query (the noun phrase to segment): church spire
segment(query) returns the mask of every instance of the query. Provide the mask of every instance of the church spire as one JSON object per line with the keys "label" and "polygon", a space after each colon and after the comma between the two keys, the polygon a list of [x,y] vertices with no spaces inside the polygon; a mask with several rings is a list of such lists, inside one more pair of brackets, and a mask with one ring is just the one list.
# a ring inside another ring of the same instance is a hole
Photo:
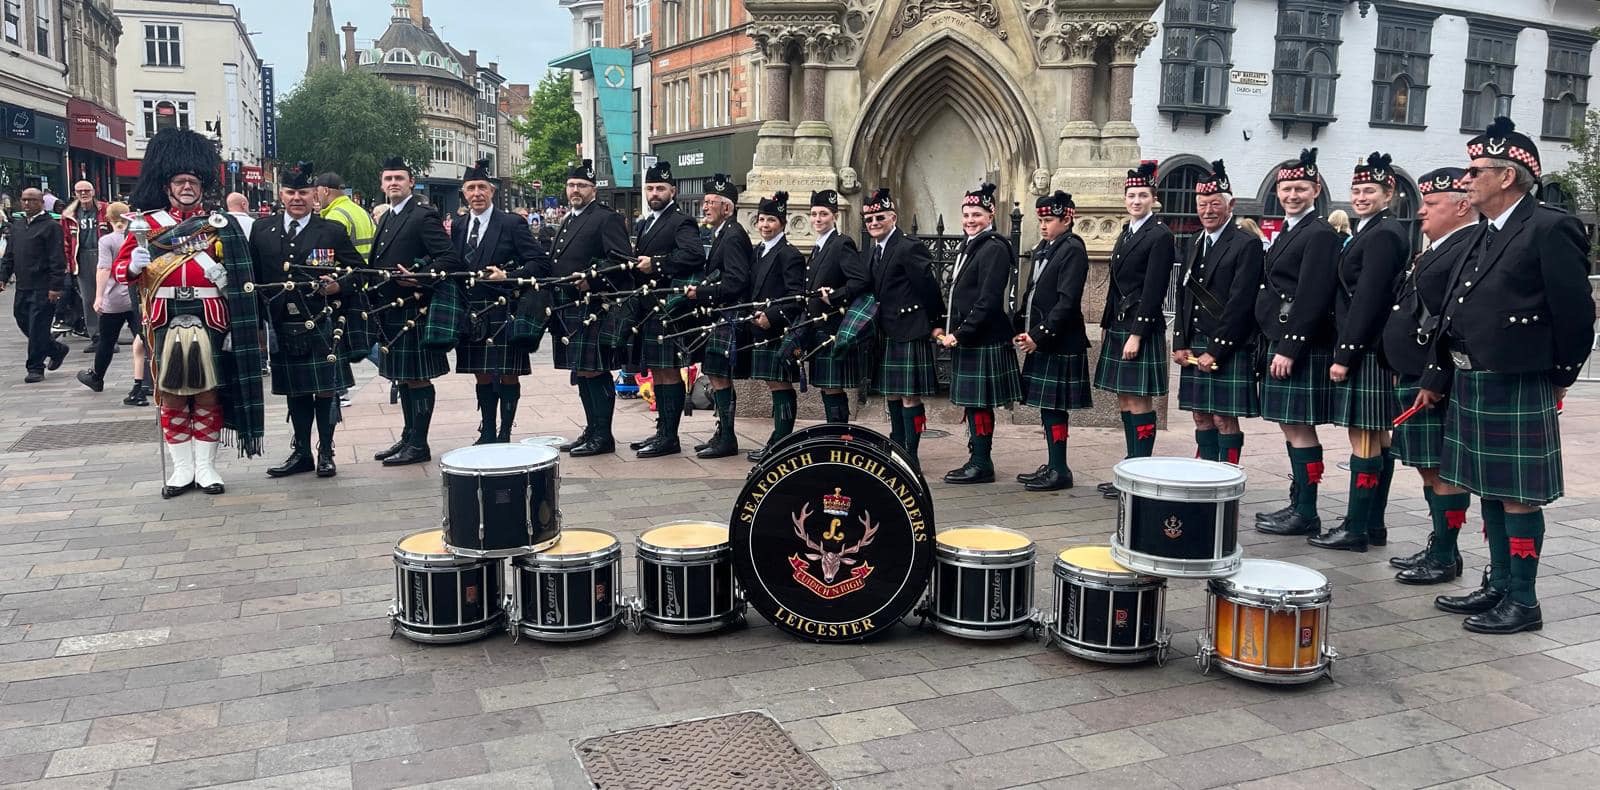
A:
{"label": "church spire", "polygon": [[330,0],[313,0],[312,23],[308,38],[308,52],[307,73],[325,66],[342,67],[338,34],[334,25]]}

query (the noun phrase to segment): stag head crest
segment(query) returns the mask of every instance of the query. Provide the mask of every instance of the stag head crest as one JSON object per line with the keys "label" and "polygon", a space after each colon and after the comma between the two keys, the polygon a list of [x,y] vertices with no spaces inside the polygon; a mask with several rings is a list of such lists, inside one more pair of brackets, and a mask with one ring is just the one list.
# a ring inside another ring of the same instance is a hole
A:
{"label": "stag head crest", "polygon": [[831,550],[825,547],[828,541],[813,540],[806,531],[805,523],[812,514],[810,503],[805,503],[799,512],[791,515],[795,534],[810,551],[802,555],[808,560],[821,563],[823,582],[833,584],[842,567],[857,565],[856,555],[864,548],[871,545],[880,526],[871,520],[869,513],[864,513],[857,519],[864,530],[859,539],[853,543],[849,542],[847,534],[842,535],[837,548]]}

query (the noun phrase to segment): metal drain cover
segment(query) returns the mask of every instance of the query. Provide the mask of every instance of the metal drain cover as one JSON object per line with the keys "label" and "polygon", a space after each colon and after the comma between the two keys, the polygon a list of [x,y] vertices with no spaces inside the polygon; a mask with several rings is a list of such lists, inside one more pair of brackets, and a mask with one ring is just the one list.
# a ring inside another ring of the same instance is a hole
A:
{"label": "metal drain cover", "polygon": [[763,713],[752,711],[619,732],[578,742],[575,751],[594,787],[604,790],[647,790],[674,788],[702,790],[767,788],[827,790],[836,786],[824,771],[789,738],[778,722]]}
{"label": "metal drain cover", "polygon": [[135,420],[120,420],[37,426],[29,430],[7,448],[8,452],[25,452],[113,444],[156,442],[160,439],[159,424],[153,417]]}

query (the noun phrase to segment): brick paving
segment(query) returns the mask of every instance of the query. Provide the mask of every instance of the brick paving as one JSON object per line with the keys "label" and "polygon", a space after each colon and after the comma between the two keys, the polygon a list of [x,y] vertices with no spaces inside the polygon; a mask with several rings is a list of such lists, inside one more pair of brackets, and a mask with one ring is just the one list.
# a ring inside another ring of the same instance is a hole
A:
{"label": "brick paving", "polygon": [[[120,405],[128,356],[118,355],[106,393],[93,395],[70,378],[90,357],[77,352],[41,385],[23,385],[19,343],[8,329],[0,349],[0,781],[19,787],[520,787],[584,787],[572,741],[610,730],[749,709],[769,711],[843,787],[1246,788],[1592,788],[1600,763],[1600,483],[1589,473],[1600,454],[1600,390],[1577,391],[1567,402],[1568,496],[1552,509],[1541,585],[1546,629],[1512,637],[1475,637],[1429,605],[1438,590],[1392,583],[1386,557],[1415,550],[1427,531],[1414,474],[1402,472],[1389,513],[1391,546],[1364,555],[1313,553],[1299,540],[1244,534],[1247,556],[1285,558],[1321,569],[1335,584],[1332,641],[1342,655],[1331,681],[1280,689],[1199,672],[1190,658],[1204,618],[1201,582],[1174,582],[1168,605],[1177,656],[1164,666],[1112,667],[1082,662],[1032,640],[977,644],[903,627],[870,644],[841,646],[797,642],[752,616],[750,628],[698,639],[622,633],[584,644],[550,645],[496,638],[461,646],[422,646],[388,636],[393,541],[438,521],[437,465],[384,470],[369,454],[393,441],[400,419],[367,365],[340,438],[338,479],[264,477],[288,445],[280,403],[269,403],[269,458],[224,461],[228,495],[160,500],[154,443],[6,453],[25,431],[42,425],[154,417]],[[740,459],[638,461],[627,455],[563,463],[562,505],[568,525],[600,525],[630,540],[649,525],[686,517],[725,518],[748,465]],[[1024,493],[1014,483],[962,488],[933,484],[938,524],[997,523],[1026,531],[1040,546],[1038,606],[1049,607],[1048,558],[1065,545],[1104,541],[1115,509],[1092,490],[1121,452],[1117,431],[1076,429],[1071,454],[1080,487],[1058,495]],[[516,436],[576,432],[577,399],[541,354],[541,372],[529,381]],[[1249,503],[1277,501],[1286,488],[1276,434],[1259,422],[1248,427]],[[468,379],[450,376],[442,386],[434,454],[471,442],[476,421]],[[1044,455],[1034,428],[1001,425],[998,452],[1004,476],[1032,469]],[[1329,467],[1322,514],[1331,521],[1342,505],[1341,439],[1328,429]],[[924,443],[929,476],[956,465],[964,447],[957,425],[953,434]],[[650,416],[637,401],[621,404],[619,439],[647,434]],[[1158,451],[1187,454],[1187,431],[1163,432]],[[1481,540],[1464,537],[1470,567],[1486,561]],[[686,419],[685,436],[706,436],[709,414]],[[767,429],[749,420],[740,433],[751,447]]]}

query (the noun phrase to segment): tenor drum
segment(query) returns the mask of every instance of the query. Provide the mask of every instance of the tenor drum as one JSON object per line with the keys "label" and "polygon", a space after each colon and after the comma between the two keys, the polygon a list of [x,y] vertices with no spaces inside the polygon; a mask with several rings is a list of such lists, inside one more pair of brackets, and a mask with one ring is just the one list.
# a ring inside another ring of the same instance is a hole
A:
{"label": "tenor drum", "polygon": [[995,526],[959,526],[938,533],[930,588],[932,600],[929,610],[932,623],[937,630],[956,636],[975,639],[1000,639],[1021,635],[1034,624],[1033,591],[1035,548],[1032,540],[1020,532]]}
{"label": "tenor drum", "polygon": [[1107,546],[1078,546],[1061,551],[1054,564],[1054,614],[1048,625],[1049,637],[1071,655],[1089,660],[1110,663],[1130,663],[1164,658],[1170,639],[1164,622],[1166,591],[1166,579],[1132,571],[1116,563]]}
{"label": "tenor drum", "polygon": [[679,521],[650,529],[636,539],[638,604],[643,624],[662,632],[684,634],[715,631],[744,618],[745,602],[736,587],[731,561],[727,526],[705,521]]}
{"label": "tenor drum", "polygon": [[1245,490],[1246,476],[1238,466],[1189,458],[1149,457],[1122,460],[1114,468],[1114,484],[1119,491],[1117,528],[1110,545],[1114,561],[1129,569],[1163,577],[1210,578],[1228,575],[1238,569],[1243,553],[1237,541],[1238,502]]}
{"label": "tenor drum", "polygon": [[501,628],[504,616],[500,603],[501,565],[499,560],[458,556],[447,551],[441,530],[434,529],[409,535],[398,542],[393,552],[395,569],[395,596],[389,613],[393,630],[411,640],[426,643],[456,643],[477,639]]}
{"label": "tenor drum", "polygon": [[1235,676],[1266,683],[1285,684],[1306,683],[1328,674],[1337,653],[1326,643],[1332,589],[1324,575],[1309,568],[1277,560],[1246,559],[1238,572],[1230,577],[1212,580],[1208,586],[1208,623],[1195,659],[1204,670],[1214,662],[1220,670]]}
{"label": "tenor drum", "polygon": [[730,518],[734,568],[751,605],[777,627],[803,639],[822,642],[844,642],[866,639],[891,627],[914,607],[926,590],[934,559],[935,531],[931,499],[921,478],[887,438],[851,425],[820,426],[777,443],[747,480]]}
{"label": "tenor drum", "polygon": [[452,553],[473,557],[503,557],[539,552],[554,545],[560,534],[559,491],[559,453],[553,448],[519,444],[489,444],[456,449],[445,454],[440,461],[443,495],[443,528],[446,546]]}
{"label": "tenor drum", "polygon": [[601,636],[615,627],[623,611],[616,598],[620,583],[621,544],[611,533],[592,529],[566,529],[554,546],[542,552],[517,557],[512,560],[515,607],[511,615],[513,633],[544,641],[574,641]]}

